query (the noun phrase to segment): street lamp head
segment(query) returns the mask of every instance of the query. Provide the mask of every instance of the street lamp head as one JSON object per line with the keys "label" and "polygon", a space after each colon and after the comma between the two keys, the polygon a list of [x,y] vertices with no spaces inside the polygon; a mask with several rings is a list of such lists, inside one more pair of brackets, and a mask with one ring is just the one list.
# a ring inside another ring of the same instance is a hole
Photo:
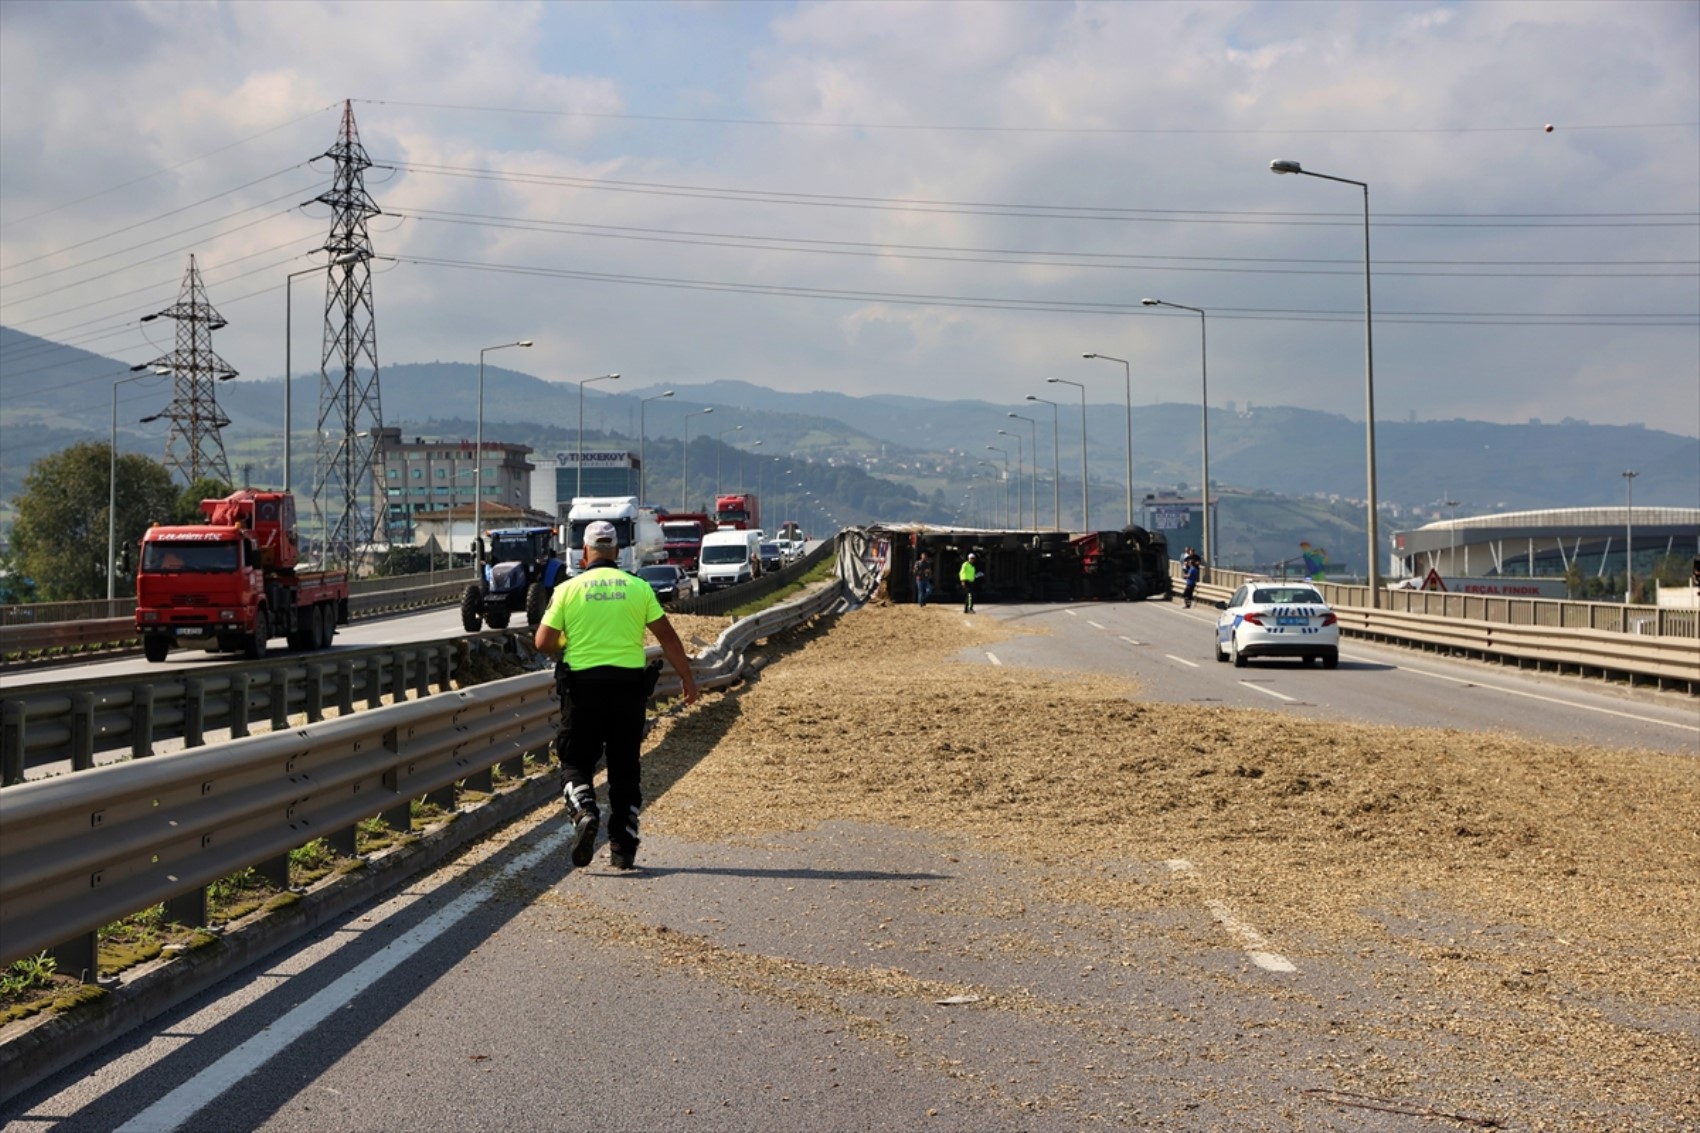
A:
{"label": "street lamp head", "polygon": [[1304,172],[1299,162],[1290,160],[1275,160],[1270,162],[1270,170],[1277,174],[1295,174]]}
{"label": "street lamp head", "polygon": [[1046,379],[1048,384],[1057,384],[1062,380],[1054,377]]}
{"label": "street lamp head", "polygon": [[1085,353],[1081,356],[1085,359],[1094,359],[1099,356],[1095,353]]}
{"label": "street lamp head", "polygon": [[656,396],[660,398],[670,398],[676,395],[674,390],[668,390]]}
{"label": "street lamp head", "polygon": [[1141,301],[1142,305],[1147,306],[1153,306],[1160,305],[1163,301],[1152,298],[1143,298]]}
{"label": "street lamp head", "polygon": [[533,340],[526,339],[528,340],[520,340],[516,342],[515,346],[528,348],[533,346]]}
{"label": "street lamp head", "polygon": [[1037,398],[1036,395],[1026,395],[1026,400],[1040,401],[1041,399]]}

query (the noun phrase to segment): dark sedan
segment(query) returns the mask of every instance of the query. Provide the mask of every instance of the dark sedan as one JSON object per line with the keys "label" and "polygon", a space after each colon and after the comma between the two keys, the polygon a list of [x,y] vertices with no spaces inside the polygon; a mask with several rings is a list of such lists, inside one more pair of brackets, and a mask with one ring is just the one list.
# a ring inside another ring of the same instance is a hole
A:
{"label": "dark sedan", "polygon": [[658,601],[665,605],[680,599],[693,598],[695,589],[693,579],[681,568],[673,563],[642,567],[636,574],[649,583],[656,595]]}
{"label": "dark sedan", "polygon": [[762,572],[777,571],[785,564],[785,557],[783,548],[776,542],[761,542],[759,551]]}

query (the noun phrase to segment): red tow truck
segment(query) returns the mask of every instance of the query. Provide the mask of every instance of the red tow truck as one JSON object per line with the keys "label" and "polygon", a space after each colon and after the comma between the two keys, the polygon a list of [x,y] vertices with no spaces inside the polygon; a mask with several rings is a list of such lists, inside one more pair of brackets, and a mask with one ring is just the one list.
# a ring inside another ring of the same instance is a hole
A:
{"label": "red tow truck", "polygon": [[163,663],[174,644],[198,644],[210,651],[242,651],[249,659],[263,658],[270,638],[283,635],[292,650],[316,650],[330,645],[337,624],[347,622],[349,587],[346,571],[298,571],[299,555],[294,497],[288,493],[243,489],[224,498],[201,500],[204,525],[155,525],[143,536],[137,580],[136,628],[148,662]]}

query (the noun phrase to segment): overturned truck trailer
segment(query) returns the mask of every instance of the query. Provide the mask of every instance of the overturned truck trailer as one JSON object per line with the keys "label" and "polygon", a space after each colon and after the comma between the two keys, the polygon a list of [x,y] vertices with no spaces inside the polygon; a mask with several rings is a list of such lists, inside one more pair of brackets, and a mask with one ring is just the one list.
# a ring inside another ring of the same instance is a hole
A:
{"label": "overturned truck trailer", "polygon": [[889,546],[886,580],[889,598],[901,602],[915,600],[913,566],[923,551],[930,556],[935,595],[942,601],[961,596],[958,568],[969,553],[974,553],[981,578],[980,598],[989,601],[1018,602],[1171,599],[1173,591],[1167,542],[1163,534],[1137,527],[1080,534],[963,529],[914,525],[875,525],[870,532]]}

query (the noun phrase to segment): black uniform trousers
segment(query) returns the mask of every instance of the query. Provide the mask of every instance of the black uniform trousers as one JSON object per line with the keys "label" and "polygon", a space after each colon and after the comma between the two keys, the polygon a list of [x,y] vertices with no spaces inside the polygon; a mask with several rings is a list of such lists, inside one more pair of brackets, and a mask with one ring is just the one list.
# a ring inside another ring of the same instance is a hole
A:
{"label": "black uniform trousers", "polygon": [[568,688],[571,712],[570,733],[563,759],[567,782],[574,787],[590,787],[599,761],[606,758],[610,808],[609,841],[616,846],[635,849],[638,840],[637,817],[643,802],[640,778],[640,754],[651,684],[644,670],[605,666],[573,672]]}

